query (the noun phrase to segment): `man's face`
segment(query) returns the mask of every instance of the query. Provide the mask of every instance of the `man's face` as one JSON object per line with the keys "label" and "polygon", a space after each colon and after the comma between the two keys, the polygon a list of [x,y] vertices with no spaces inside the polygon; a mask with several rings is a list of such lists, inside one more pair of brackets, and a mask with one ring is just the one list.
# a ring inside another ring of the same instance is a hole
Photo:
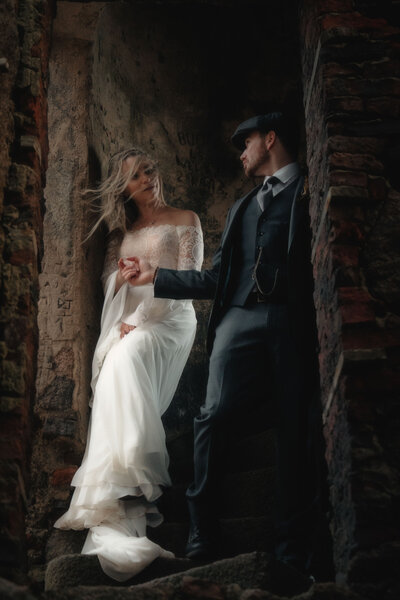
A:
{"label": "man's face", "polygon": [[264,176],[269,174],[268,167],[270,160],[270,155],[266,145],[266,136],[257,131],[254,131],[248,135],[245,141],[245,149],[240,157],[246,176]]}

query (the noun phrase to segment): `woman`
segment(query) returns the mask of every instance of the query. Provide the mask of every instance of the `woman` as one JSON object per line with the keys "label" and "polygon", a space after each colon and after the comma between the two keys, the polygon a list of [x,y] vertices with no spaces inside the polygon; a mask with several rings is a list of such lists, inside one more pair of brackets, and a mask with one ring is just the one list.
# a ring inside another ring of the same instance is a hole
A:
{"label": "woman", "polygon": [[153,285],[137,288],[129,285],[136,273],[135,264],[128,257],[143,256],[153,265],[176,269],[200,269],[203,256],[202,234],[198,217],[192,211],[176,209],[167,205],[163,199],[162,182],[155,162],[142,150],[133,148],[115,155],[110,164],[109,176],[99,188],[98,195],[102,197],[102,213],[91,232],[104,220],[110,231],[103,276],[105,298],[101,322],[101,332],[94,354],[92,370],[92,410],[84,459],[70,484],[75,487],[69,510],[55,523],[55,527],[63,529],[90,529],[82,553],[97,554],[104,572],[118,581],[124,581],[140,571],[158,556],[174,556],[146,538],[146,525],[157,526],[163,519],[153,502],[162,494],[162,487],[170,485],[165,437],[161,416],[170,404],[194,340],[196,320],[192,302],[153,298]]}

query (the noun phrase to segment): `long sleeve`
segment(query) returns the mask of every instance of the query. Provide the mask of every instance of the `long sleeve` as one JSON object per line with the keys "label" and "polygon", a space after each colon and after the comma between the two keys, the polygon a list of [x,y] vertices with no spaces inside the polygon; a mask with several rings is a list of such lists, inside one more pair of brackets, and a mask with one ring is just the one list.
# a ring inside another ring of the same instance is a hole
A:
{"label": "long sleeve", "polygon": [[177,270],[189,270],[191,269],[200,270],[203,262],[204,247],[202,231],[199,227],[183,227],[179,237],[179,252]]}
{"label": "long sleeve", "polygon": [[154,296],[160,298],[189,299],[214,299],[220,269],[221,253],[220,247],[214,255],[211,269],[207,269],[200,271],[193,268],[188,270],[159,269],[157,275],[154,285]]}
{"label": "long sleeve", "polygon": [[[200,227],[192,226],[182,226],[178,229],[179,233],[179,245],[178,252],[177,271],[192,270],[199,273],[203,260],[203,254],[204,248],[202,231]],[[136,326],[141,325],[149,319],[153,322],[162,320],[166,313],[172,310],[174,306],[172,299],[162,298],[155,295],[153,286],[147,286],[148,297],[139,304],[134,314],[130,315],[124,322]]]}

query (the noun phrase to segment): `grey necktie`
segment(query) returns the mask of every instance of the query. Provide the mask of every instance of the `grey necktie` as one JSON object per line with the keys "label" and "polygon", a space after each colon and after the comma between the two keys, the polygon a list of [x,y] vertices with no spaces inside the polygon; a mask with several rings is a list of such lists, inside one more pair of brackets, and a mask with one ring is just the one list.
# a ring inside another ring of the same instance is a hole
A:
{"label": "grey necktie", "polygon": [[280,181],[277,177],[271,175],[263,185],[257,194],[257,199],[260,206],[262,213],[266,209],[269,203],[273,197],[273,186]]}

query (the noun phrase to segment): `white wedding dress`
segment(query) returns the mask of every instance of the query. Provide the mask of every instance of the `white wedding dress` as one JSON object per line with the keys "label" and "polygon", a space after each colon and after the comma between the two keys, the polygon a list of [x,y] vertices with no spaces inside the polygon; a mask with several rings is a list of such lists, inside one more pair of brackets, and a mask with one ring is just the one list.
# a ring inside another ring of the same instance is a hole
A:
{"label": "white wedding dress", "polygon": [[[125,283],[114,296],[118,258],[141,257],[147,259],[152,265],[175,269],[200,269],[203,258],[202,232],[199,227],[164,224],[126,233],[121,243],[116,239],[108,246],[103,275],[105,298],[101,321],[101,332],[94,354],[92,372],[92,409],[84,458],[71,483],[75,488],[69,509],[54,525],[61,529],[90,529],[81,553],[96,554],[105,573],[119,581],[125,581],[143,569],[158,556],[174,556],[146,537],[146,525],[157,526],[164,519],[153,502],[162,494],[162,487],[171,485],[168,469],[169,460],[161,417],[171,402],[194,340],[196,319],[191,300],[154,299],[153,285],[134,287]],[[120,322],[134,325],[135,329],[120,340]]]}

